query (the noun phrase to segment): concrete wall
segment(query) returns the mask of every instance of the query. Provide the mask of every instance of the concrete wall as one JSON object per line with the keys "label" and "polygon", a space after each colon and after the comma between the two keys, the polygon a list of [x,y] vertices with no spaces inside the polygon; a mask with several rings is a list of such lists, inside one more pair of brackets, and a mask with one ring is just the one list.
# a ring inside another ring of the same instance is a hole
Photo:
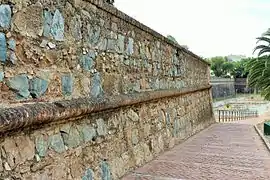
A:
{"label": "concrete wall", "polygon": [[0,168],[0,178],[19,179],[85,179],[118,179],[129,171],[151,160],[160,153],[173,146],[214,122],[209,79],[209,68],[208,64],[191,52],[183,48],[154,31],[100,0],[78,1],[80,0],[58,1],[19,0],[12,3],[2,0],[0,8],[0,90],[1,105],[0,114],[1,149]]}
{"label": "concrete wall", "polygon": [[220,98],[234,96],[235,94],[235,81],[234,79],[224,78],[218,78],[214,77],[216,78],[211,78],[212,92],[212,96],[215,100],[215,98]]}

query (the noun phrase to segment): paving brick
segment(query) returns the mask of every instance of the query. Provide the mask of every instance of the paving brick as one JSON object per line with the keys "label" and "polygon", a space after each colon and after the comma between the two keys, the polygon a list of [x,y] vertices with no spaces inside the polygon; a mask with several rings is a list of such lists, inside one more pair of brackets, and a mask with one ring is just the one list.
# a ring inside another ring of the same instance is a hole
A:
{"label": "paving brick", "polygon": [[248,179],[252,180],[256,179],[270,179],[270,154],[252,125],[244,124],[216,124],[205,130],[185,142],[166,152],[149,163],[123,178],[123,180],[138,180],[142,179],[149,180],[173,180],[186,179],[194,180],[223,179],[235,180],[244,179]]}

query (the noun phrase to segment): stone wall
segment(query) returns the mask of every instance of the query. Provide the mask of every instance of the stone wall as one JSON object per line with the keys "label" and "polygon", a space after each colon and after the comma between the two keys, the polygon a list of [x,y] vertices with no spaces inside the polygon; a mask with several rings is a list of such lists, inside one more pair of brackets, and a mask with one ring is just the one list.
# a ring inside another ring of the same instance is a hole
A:
{"label": "stone wall", "polygon": [[231,97],[235,95],[235,81],[234,79],[224,78],[213,78],[211,79],[212,91],[212,95],[214,99],[218,98],[222,98]]}
{"label": "stone wall", "polygon": [[160,153],[185,139],[214,122],[213,118],[209,80],[209,65],[199,57],[131,18],[101,0],[63,0],[59,1],[43,0],[18,0],[14,1],[0,0],[0,100],[0,131],[1,135],[0,152],[0,178],[15,179],[81,179],[85,180],[96,179],[118,179],[129,171],[151,160]]}

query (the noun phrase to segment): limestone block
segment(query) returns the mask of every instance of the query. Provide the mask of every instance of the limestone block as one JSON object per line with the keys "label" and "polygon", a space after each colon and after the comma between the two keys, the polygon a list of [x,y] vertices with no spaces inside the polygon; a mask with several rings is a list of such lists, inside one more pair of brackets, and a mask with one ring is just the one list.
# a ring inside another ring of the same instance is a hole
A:
{"label": "limestone block", "polygon": [[14,29],[22,35],[25,36],[35,37],[34,38],[38,37],[40,33],[41,33],[43,28],[42,13],[43,11],[41,6],[37,5],[32,5],[18,12],[14,15]]}

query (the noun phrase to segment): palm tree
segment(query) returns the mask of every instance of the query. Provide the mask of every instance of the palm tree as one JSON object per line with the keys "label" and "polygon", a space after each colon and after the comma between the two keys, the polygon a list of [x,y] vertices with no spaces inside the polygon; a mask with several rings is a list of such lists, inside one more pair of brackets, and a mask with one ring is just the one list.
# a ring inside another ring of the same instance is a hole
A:
{"label": "palm tree", "polygon": [[249,72],[248,78],[249,86],[256,88],[261,90],[261,94],[265,99],[270,100],[270,55],[269,57],[270,49],[270,29],[268,29],[268,31],[263,34],[262,37],[258,37],[257,40],[257,44],[262,43],[256,46],[253,53],[254,53],[259,50],[258,54],[258,58],[251,59],[247,64],[246,67]]}

